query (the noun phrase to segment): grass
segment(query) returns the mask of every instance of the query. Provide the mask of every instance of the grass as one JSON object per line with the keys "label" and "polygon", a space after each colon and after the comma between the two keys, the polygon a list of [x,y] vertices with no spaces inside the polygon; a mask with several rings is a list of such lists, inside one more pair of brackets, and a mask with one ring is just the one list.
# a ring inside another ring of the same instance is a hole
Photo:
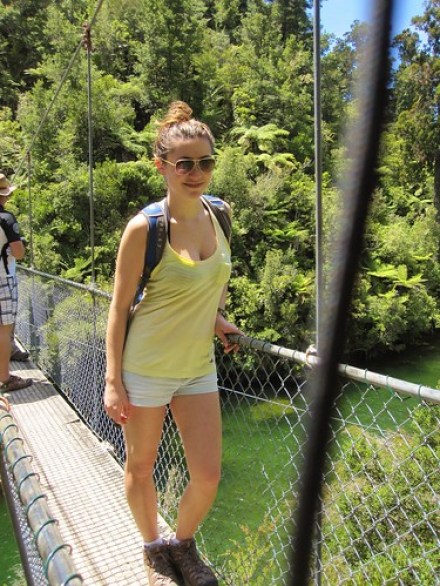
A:
{"label": "grass", "polygon": [[4,497],[0,488],[0,532],[1,536],[0,543],[0,586],[26,586],[26,582],[24,577],[24,573],[22,569],[20,558],[9,514]]}
{"label": "grass", "polygon": [[378,388],[371,388],[367,391],[368,385],[360,383],[349,383],[344,390],[344,394],[338,405],[338,416],[343,419],[346,425],[352,423],[367,429],[373,433],[377,433],[404,428],[408,429],[410,426],[409,413],[420,404],[420,400],[408,396],[398,395],[390,389]]}
{"label": "grass", "polygon": [[400,354],[392,361],[380,360],[372,363],[368,368],[374,371],[384,373],[397,378],[418,384],[422,384],[434,388],[439,388],[440,382],[440,336],[437,335],[429,340],[425,345],[414,348],[409,348]]}
{"label": "grass", "polygon": [[[203,527],[203,533],[209,545],[209,554],[214,557],[225,552],[225,543],[240,542],[243,538],[243,527],[255,532],[265,524],[270,533],[270,521],[267,517],[268,505],[281,501],[286,492],[292,493],[288,485],[294,480],[295,470],[291,462],[298,450],[298,440],[291,432],[298,419],[295,410],[286,403],[274,405],[269,403],[239,404],[223,410],[223,445],[223,475],[216,504]],[[275,517],[282,512],[273,510],[270,516]],[[287,504],[282,514],[287,515]]]}
{"label": "grass", "polygon": [[[303,424],[298,425],[304,405],[303,399],[299,399],[293,406],[277,398],[277,404],[255,401],[238,401],[233,407],[229,404],[223,409],[224,439],[223,476],[216,503],[202,529],[208,557],[214,560],[230,555],[234,550],[234,543],[244,543],[248,534],[266,531],[267,536],[277,541],[277,553],[287,543],[290,524],[289,511],[294,505],[294,489],[301,464],[305,439]],[[345,387],[343,396],[337,407],[341,431],[353,424],[380,436],[395,432],[412,433],[411,413],[420,403],[417,398],[397,395],[389,389],[370,388],[360,383],[350,383]],[[400,355],[397,363],[372,364],[369,369],[397,378],[435,387],[440,377],[439,367],[440,339],[437,344]],[[343,452],[350,447],[350,434],[343,433],[338,435],[338,442],[333,452],[332,458],[343,457]],[[421,366],[426,359],[426,370]]]}

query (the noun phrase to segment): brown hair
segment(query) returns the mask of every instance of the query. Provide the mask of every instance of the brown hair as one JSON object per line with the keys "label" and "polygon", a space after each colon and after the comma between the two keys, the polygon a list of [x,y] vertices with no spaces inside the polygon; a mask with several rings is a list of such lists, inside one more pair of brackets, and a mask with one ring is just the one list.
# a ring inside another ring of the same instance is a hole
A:
{"label": "brown hair", "polygon": [[214,146],[214,138],[211,131],[207,125],[192,117],[192,110],[189,105],[182,101],[175,101],[170,104],[168,111],[163,119],[158,122],[158,129],[156,139],[154,145],[154,153],[157,158],[165,158],[168,152],[172,151],[175,141],[196,138],[206,138],[209,142],[213,150]]}

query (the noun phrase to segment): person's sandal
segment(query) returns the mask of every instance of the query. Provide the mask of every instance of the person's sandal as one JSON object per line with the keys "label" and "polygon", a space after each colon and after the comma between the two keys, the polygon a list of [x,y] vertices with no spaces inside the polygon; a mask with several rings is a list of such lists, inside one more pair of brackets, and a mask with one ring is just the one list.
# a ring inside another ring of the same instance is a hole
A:
{"label": "person's sandal", "polygon": [[9,379],[5,382],[0,384],[0,392],[9,392],[18,390],[23,389],[32,385],[34,381],[30,378],[25,379],[15,375],[10,375]]}
{"label": "person's sandal", "polygon": [[24,362],[29,360],[29,354],[27,351],[23,351],[19,349],[17,349],[11,354],[10,359],[12,361]]}

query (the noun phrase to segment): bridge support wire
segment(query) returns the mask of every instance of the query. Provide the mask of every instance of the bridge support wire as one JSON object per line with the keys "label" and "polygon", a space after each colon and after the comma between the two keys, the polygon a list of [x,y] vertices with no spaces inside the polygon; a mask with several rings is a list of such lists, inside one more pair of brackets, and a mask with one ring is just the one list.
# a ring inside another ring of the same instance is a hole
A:
{"label": "bridge support wire", "polygon": [[[80,574],[76,571],[71,556],[71,546],[63,542],[56,520],[51,516],[47,501],[47,496],[43,493],[38,475],[32,468],[32,456],[28,453],[19,429],[10,410],[9,403],[5,397],[0,396],[0,469],[2,481],[11,513],[27,583],[30,586],[45,584],[52,586],[79,586],[84,583]],[[27,552],[28,548],[21,530],[19,518],[20,514],[24,517],[30,529],[29,533],[40,557],[42,570],[32,568],[32,562],[29,558]],[[21,506],[21,511],[15,511],[14,502],[19,502]]]}
{"label": "bridge support wire", "polygon": [[[45,124],[49,114],[59,95],[78,56],[84,45],[84,40],[82,36],[64,72],[52,99],[47,107],[31,140],[22,159],[15,170],[14,174],[14,178],[18,178],[21,170],[28,157],[28,154],[31,153],[36,140],[39,135],[41,130]],[[88,25],[88,29],[91,30],[95,23],[100,10],[103,4],[104,0],[98,0],[97,4],[91,17]]]}

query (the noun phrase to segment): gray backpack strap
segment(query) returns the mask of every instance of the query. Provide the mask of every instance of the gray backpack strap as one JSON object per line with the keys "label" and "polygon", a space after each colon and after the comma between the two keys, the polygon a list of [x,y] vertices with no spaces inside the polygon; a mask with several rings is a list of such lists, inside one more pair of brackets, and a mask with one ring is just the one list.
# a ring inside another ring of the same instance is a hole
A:
{"label": "gray backpack strap", "polygon": [[209,195],[203,195],[202,198],[212,211],[216,217],[229,243],[231,240],[232,228],[232,224],[230,215],[227,208],[226,203],[221,199],[215,196]]}
{"label": "gray backpack strap", "polygon": [[168,229],[168,220],[169,214],[166,199],[161,201],[149,204],[140,212],[146,217],[148,224],[148,232],[147,243],[145,253],[143,271],[137,289],[133,305],[137,305],[142,297],[145,286],[153,270],[159,263],[162,257],[167,237]]}
{"label": "gray backpack strap", "polygon": [[[168,236],[169,213],[166,198],[159,202],[155,202],[148,205],[140,211],[146,218],[149,224],[147,243],[145,254],[143,271],[135,295],[133,306],[137,305],[142,298],[143,292],[153,270],[159,263],[162,257],[166,241]],[[212,211],[216,217],[228,241],[230,242],[232,229],[231,219],[224,201],[217,197],[209,195],[202,195],[203,200]]]}

